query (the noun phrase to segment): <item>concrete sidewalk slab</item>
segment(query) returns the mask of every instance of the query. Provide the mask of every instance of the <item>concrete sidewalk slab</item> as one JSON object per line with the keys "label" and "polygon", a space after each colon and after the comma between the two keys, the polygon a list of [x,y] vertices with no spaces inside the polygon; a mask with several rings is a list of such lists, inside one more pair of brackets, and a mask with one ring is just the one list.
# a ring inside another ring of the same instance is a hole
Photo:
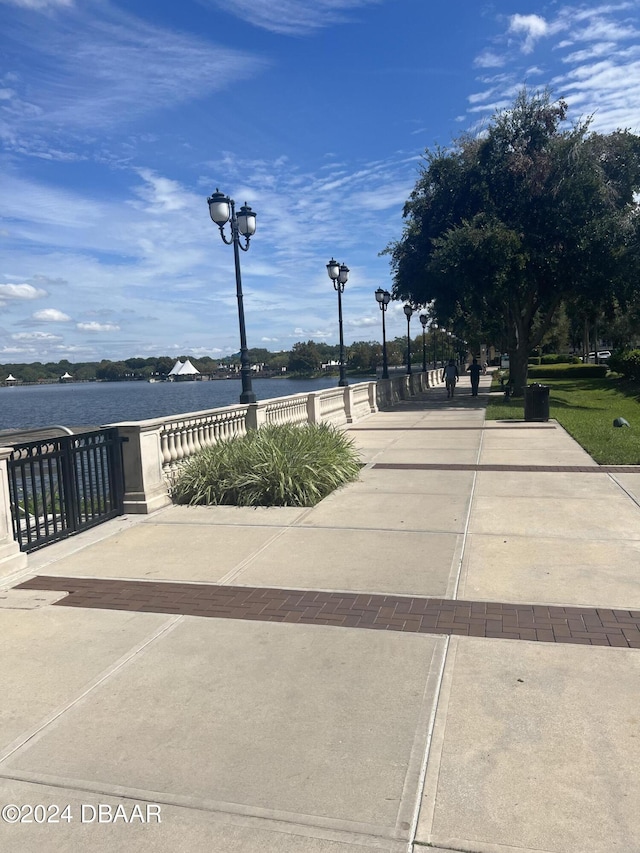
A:
{"label": "concrete sidewalk slab", "polygon": [[304,525],[312,527],[363,528],[374,530],[404,530],[459,533],[464,531],[469,502],[469,495],[449,495],[445,502],[440,495],[424,494],[417,501],[415,495],[395,494],[392,503],[382,494],[359,491],[352,492],[348,486],[334,493],[311,510],[304,520]]}
{"label": "concrete sidewalk slab", "polygon": [[459,594],[461,599],[526,603],[561,604],[607,608],[640,609],[640,585],[638,581],[640,561],[640,540],[630,539],[621,541],[571,538],[519,537],[505,534],[495,535],[471,534],[468,539],[461,575]]}
{"label": "concrete sidewalk slab", "polygon": [[0,657],[0,682],[3,686],[0,710],[0,760],[52,714],[58,713],[134,648],[150,640],[168,622],[167,615],[96,612],[48,607],[36,610],[0,610],[0,635],[2,646]]}
{"label": "concrete sidewalk slab", "polygon": [[621,495],[620,487],[609,474],[590,474],[567,472],[556,472],[498,471],[479,471],[477,477],[475,490],[476,496],[499,497],[532,497],[545,499],[549,497],[568,498],[573,500],[610,499],[618,499]]}
{"label": "concrete sidewalk slab", "polygon": [[184,617],[171,632],[147,647],[3,763],[3,774],[29,774],[37,781],[79,789],[98,785],[103,794],[172,802],[175,796],[195,808],[216,802],[220,810],[248,814],[392,839],[407,838],[436,683],[430,676],[442,656],[445,639],[394,633]]}
{"label": "concrete sidewalk slab", "polygon": [[480,429],[467,431],[446,429],[439,430],[419,431],[401,434],[391,449],[401,449],[410,448],[421,452],[425,450],[454,450],[471,450],[477,452],[482,440],[482,433]]}
{"label": "concrete sidewalk slab", "polygon": [[535,446],[526,445],[519,449],[515,449],[511,445],[502,447],[483,447],[479,461],[482,464],[519,465],[591,466],[597,464],[580,450],[553,447],[542,444]]}
{"label": "concrete sidewalk slab", "polygon": [[[293,824],[237,814],[226,814],[206,803],[200,808],[184,805],[155,804],[147,801],[106,795],[98,790],[79,792],[70,788],[9,779],[0,779],[0,800],[4,803],[45,805],[48,818],[54,819],[61,812],[67,816],[55,823],[8,824],[0,822],[0,849],[25,853],[68,853],[72,851],[126,851],[130,853],[196,853],[200,851],[222,851],[226,853],[352,853],[404,853],[407,844],[367,838],[359,834]],[[128,822],[116,815],[118,807],[124,810]],[[136,806],[145,822],[137,820]]]}
{"label": "concrete sidewalk slab", "polygon": [[273,526],[280,527],[295,523],[308,511],[304,508],[290,507],[246,507],[224,506],[197,506],[193,507],[176,505],[164,508],[150,516],[143,518],[142,523],[151,524],[193,524],[210,525]]}
{"label": "concrete sidewalk slab", "polygon": [[258,551],[278,533],[280,528],[268,526],[244,527],[240,536],[235,526],[181,523],[180,540],[184,545],[176,548],[176,533],[174,520],[168,521],[169,516],[163,515],[154,523],[148,521],[73,554],[52,566],[49,573],[101,577],[164,579],[179,579],[215,583]]}
{"label": "concrete sidewalk slab", "polygon": [[478,452],[477,448],[465,449],[441,449],[425,447],[420,448],[408,446],[401,448],[394,447],[384,450],[372,457],[370,461],[390,463],[441,463],[446,459],[446,463],[467,464],[475,464],[478,460]]}
{"label": "concrete sidewalk slab", "polygon": [[591,540],[602,540],[640,539],[638,507],[624,495],[616,499],[593,498],[589,501],[577,501],[569,498],[550,496],[545,498],[531,497],[491,497],[477,496],[471,513],[470,532],[483,534],[525,536],[534,539],[540,537],[552,537]]}
{"label": "concrete sidewalk slab", "polygon": [[640,762],[640,716],[636,702],[640,689],[640,655],[633,651],[452,637],[443,683],[417,838],[422,843],[481,853],[500,851],[561,851],[565,853],[611,853],[613,849],[629,853],[638,849],[637,805],[640,800],[640,775],[629,771]]}
{"label": "concrete sidewalk slab", "polygon": [[372,492],[390,495],[400,494],[469,495],[473,485],[474,475],[473,471],[447,470],[375,469],[369,468],[361,471],[359,480],[349,486],[355,496],[358,491],[365,492]]}
{"label": "concrete sidewalk slab", "polygon": [[457,534],[426,533],[386,530],[383,536],[372,536],[369,530],[289,528],[266,547],[256,559],[250,561],[235,575],[226,578],[224,582],[246,585],[332,590],[346,590],[442,597],[446,597],[453,588],[461,551],[461,537]]}

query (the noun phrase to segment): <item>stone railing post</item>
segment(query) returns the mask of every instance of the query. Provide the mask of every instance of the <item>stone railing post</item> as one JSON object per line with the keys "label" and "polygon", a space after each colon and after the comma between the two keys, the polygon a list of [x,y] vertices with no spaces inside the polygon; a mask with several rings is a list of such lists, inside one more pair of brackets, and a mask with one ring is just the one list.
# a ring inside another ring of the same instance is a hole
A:
{"label": "stone railing post", "polygon": [[21,552],[18,544],[14,538],[9,489],[8,468],[7,461],[13,449],[0,447],[0,577],[27,568],[27,555]]}
{"label": "stone railing post", "polygon": [[321,422],[321,392],[317,391],[308,394],[307,401],[307,409],[308,423],[313,424],[317,424]]}
{"label": "stone railing post", "polygon": [[354,403],[353,390],[350,385],[344,388],[344,406],[346,421],[348,423],[353,423],[356,419],[354,408]]}
{"label": "stone railing post", "polygon": [[377,398],[377,382],[370,382],[368,389],[368,395],[369,405],[372,413],[376,413],[378,411]]}
{"label": "stone railing post", "polygon": [[261,426],[266,423],[267,412],[264,403],[256,402],[248,405],[245,422],[246,430],[257,430]]}
{"label": "stone railing post", "polygon": [[112,424],[118,428],[119,435],[126,440],[122,444],[125,491],[124,502],[124,512],[134,514],[147,514],[171,504],[167,482],[163,474],[163,458],[160,437],[161,425],[155,424],[147,425],[142,422],[138,423]]}

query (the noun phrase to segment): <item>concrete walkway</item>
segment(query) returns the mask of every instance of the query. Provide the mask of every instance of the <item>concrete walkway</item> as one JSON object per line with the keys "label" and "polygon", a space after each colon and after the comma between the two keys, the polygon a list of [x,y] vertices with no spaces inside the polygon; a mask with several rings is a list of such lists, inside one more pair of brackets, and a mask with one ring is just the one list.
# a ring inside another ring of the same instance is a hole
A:
{"label": "concrete walkway", "polygon": [[452,401],[441,388],[360,422],[350,430],[366,464],[359,481],[338,491],[312,509],[169,508],[149,517],[123,518],[29,556],[29,571],[0,580],[0,807],[0,849],[10,851],[132,851],[243,853],[363,853],[432,850],[480,853],[634,853],[640,849],[640,473],[601,470],[557,424],[484,422],[488,377],[482,377],[480,397],[471,397],[465,377]]}

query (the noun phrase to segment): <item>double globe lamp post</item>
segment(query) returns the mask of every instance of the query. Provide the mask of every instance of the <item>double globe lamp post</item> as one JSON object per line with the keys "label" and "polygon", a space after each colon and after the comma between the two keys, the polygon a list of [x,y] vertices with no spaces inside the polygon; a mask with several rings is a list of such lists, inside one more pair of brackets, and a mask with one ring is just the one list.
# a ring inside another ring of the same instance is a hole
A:
{"label": "double globe lamp post", "polygon": [[426,339],[425,334],[428,321],[428,315],[422,312],[419,316],[422,327],[422,333],[423,355],[423,367],[422,365],[423,372],[426,372],[427,368]]}
{"label": "double globe lamp post", "polygon": [[410,327],[410,323],[411,317],[413,313],[413,309],[411,305],[407,304],[403,305],[403,310],[407,319],[408,330],[407,333],[407,375],[411,375],[412,372],[411,367],[411,348]]}
{"label": "double globe lamp post", "polygon": [[338,386],[344,386],[348,385],[345,375],[345,358],[343,332],[342,305],[342,294],[349,275],[349,268],[344,264],[340,264],[332,258],[326,266],[328,274],[333,283],[334,288],[338,294],[339,337],[340,354],[339,357],[339,372],[340,376]]}
{"label": "double globe lamp post", "polygon": [[[251,375],[246,338],[246,333],[244,313],[239,250],[248,251],[250,240],[256,229],[256,213],[245,203],[236,215],[234,200],[217,190],[208,200],[210,216],[212,220],[219,228],[223,242],[234,247],[235,272],[240,332],[240,344],[242,392],[240,396],[240,403],[245,404],[255,403],[257,398],[252,389]],[[230,237],[225,236],[224,226],[230,222]],[[240,241],[243,236],[244,243]]]}
{"label": "double globe lamp post", "polygon": [[382,379],[389,379],[386,340],[385,315],[391,297],[390,292],[379,287],[375,292],[375,297],[382,313],[383,364]]}

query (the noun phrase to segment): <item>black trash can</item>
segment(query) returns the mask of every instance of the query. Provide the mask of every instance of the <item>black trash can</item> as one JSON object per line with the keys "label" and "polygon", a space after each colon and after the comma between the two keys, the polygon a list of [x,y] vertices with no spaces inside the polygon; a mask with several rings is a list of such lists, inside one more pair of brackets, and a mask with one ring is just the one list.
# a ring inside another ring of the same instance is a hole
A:
{"label": "black trash can", "polygon": [[536,422],[549,421],[549,386],[542,385],[537,383],[525,387],[525,394],[524,417],[525,421]]}

